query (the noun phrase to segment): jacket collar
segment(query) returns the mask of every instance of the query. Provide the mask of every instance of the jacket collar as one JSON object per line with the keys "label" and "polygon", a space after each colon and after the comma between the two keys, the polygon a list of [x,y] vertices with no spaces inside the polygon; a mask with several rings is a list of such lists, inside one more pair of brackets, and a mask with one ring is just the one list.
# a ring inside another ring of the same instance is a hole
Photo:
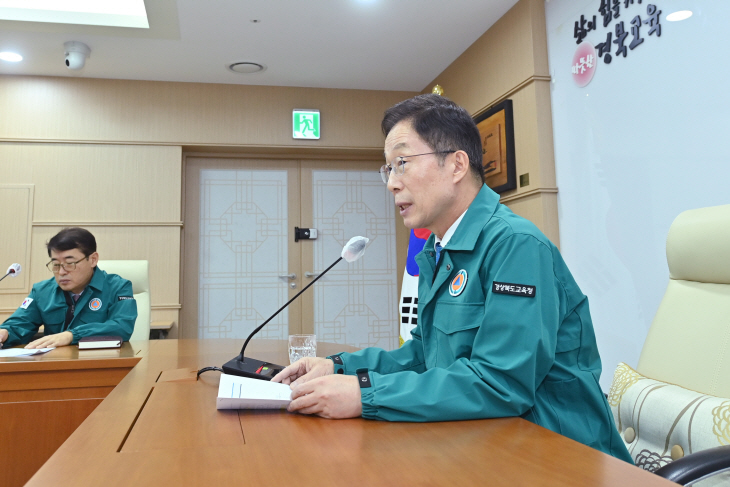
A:
{"label": "jacket collar", "polygon": [[[469,251],[475,248],[477,240],[481,234],[480,230],[489,222],[499,205],[499,196],[489,188],[485,184],[470,205],[467,211],[441,256],[440,267],[453,264],[449,252],[456,250],[463,251]],[[416,261],[419,267],[419,309],[429,303],[434,297],[437,291],[449,276],[450,272],[440,272],[434,276],[436,269],[436,263],[432,253],[435,237],[431,233],[423,249],[416,257]]]}
{"label": "jacket collar", "polygon": [[91,280],[87,287],[92,287],[98,291],[102,291],[104,286],[105,278],[105,274],[98,266],[94,268],[94,272]]}
{"label": "jacket collar", "polygon": [[[485,226],[485,216],[487,216],[486,221],[490,220],[499,205],[500,196],[484,184],[470,205],[463,218],[447,245],[449,251],[459,250],[462,251],[469,251],[474,249],[480,232],[474,230]],[[434,243],[434,237],[432,233],[424,247],[432,250]]]}

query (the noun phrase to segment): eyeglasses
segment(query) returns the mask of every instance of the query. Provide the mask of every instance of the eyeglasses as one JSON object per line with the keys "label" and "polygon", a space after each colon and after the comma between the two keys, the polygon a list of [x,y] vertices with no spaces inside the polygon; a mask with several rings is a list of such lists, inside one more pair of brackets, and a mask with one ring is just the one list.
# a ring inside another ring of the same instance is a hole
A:
{"label": "eyeglasses", "polygon": [[76,269],[77,264],[82,261],[90,258],[87,256],[75,262],[67,262],[63,263],[50,261],[46,266],[52,273],[59,273],[62,266],[65,271],[70,272]]}
{"label": "eyeglasses", "polygon": [[384,183],[388,184],[391,173],[398,176],[404,174],[405,168],[405,164],[410,161],[404,160],[407,158],[411,158],[425,155],[440,154],[447,154],[457,152],[454,150],[449,150],[445,151],[438,151],[413,155],[401,156],[397,157],[389,164],[385,164],[380,168],[379,172]]}

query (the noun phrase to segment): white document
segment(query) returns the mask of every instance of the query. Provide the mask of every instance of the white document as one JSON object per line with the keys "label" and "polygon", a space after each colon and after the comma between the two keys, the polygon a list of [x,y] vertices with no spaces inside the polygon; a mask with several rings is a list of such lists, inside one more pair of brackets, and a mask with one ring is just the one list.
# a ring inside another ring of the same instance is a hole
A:
{"label": "white document", "polygon": [[41,354],[46,353],[54,349],[56,347],[49,347],[51,348],[33,349],[16,348],[4,349],[0,349],[0,358],[7,357],[12,357],[29,356]]}
{"label": "white document", "polygon": [[221,374],[217,402],[217,409],[285,409],[291,401],[291,390],[289,385],[261,380],[225,374]]}

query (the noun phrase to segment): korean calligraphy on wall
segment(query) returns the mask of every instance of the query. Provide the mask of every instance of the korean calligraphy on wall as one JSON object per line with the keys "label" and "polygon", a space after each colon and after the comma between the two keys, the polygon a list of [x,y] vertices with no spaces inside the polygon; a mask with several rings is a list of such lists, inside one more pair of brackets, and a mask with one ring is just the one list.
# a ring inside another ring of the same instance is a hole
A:
{"label": "korean calligraphy on wall", "polygon": [[[575,82],[580,86],[585,86],[593,76],[593,72],[599,59],[605,64],[609,64],[615,59],[626,58],[630,52],[644,43],[650,37],[661,37],[661,30],[660,16],[662,12],[655,4],[645,3],[641,0],[601,0],[596,15],[588,16],[582,15],[574,24],[573,37],[578,45],[582,55],[576,50],[571,69]],[[594,46],[585,40],[590,32],[599,31],[600,25],[608,31],[600,37],[601,42]]]}

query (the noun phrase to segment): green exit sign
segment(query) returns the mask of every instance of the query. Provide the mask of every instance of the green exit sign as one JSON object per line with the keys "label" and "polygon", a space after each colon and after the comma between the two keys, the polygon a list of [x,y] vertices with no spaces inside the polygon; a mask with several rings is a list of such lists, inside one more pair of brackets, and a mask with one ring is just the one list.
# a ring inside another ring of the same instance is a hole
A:
{"label": "green exit sign", "polygon": [[293,139],[320,139],[320,114],[319,110],[311,110],[293,109]]}

